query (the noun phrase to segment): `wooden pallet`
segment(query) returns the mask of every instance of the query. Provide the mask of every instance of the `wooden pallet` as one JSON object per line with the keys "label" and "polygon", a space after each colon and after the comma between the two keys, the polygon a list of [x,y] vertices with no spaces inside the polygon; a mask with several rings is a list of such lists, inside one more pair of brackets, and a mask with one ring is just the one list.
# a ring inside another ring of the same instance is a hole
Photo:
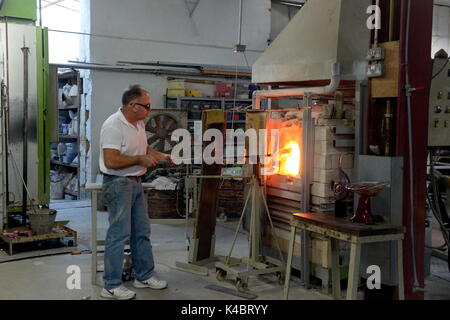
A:
{"label": "wooden pallet", "polygon": [[20,227],[16,228],[6,229],[0,235],[0,239],[7,243],[9,247],[9,256],[13,255],[13,245],[24,243],[34,242],[38,241],[54,239],[69,238],[74,238],[74,246],[78,245],[77,244],[77,232],[65,226],[56,223],[53,227],[52,233],[42,235],[26,236],[19,236],[15,238],[10,238],[4,234],[7,233],[13,233],[14,231],[21,232],[28,232],[32,230],[28,227]]}

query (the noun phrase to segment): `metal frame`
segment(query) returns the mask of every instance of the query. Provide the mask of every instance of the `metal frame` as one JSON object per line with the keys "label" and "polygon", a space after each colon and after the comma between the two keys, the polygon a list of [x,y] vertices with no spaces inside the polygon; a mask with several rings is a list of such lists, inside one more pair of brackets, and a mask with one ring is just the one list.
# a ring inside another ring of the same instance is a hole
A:
{"label": "metal frame", "polygon": [[405,296],[404,288],[403,269],[403,243],[404,233],[396,233],[381,235],[360,237],[344,232],[331,230],[329,229],[293,219],[291,223],[291,228],[288,259],[284,289],[284,298],[288,300],[290,276],[290,268],[292,261],[295,239],[296,229],[299,228],[306,231],[320,234],[331,238],[332,262],[332,272],[333,298],[339,300],[341,295],[340,284],[339,255],[339,248],[338,241],[345,241],[351,244],[349,272],[347,292],[347,300],[355,300],[357,296],[357,291],[360,275],[361,245],[369,243],[390,242],[395,241],[397,244],[397,264],[399,295],[399,300],[404,300]]}
{"label": "metal frame", "polygon": [[[282,279],[286,266],[284,262],[271,257],[262,255],[260,249],[260,242],[261,228],[259,216],[260,216],[259,197],[265,197],[260,181],[256,176],[253,176],[251,189],[249,191],[236,231],[235,237],[225,262],[216,262],[215,265],[218,279],[220,280],[228,273],[233,274],[236,278],[236,286],[239,291],[244,291],[248,285],[248,277],[272,273],[278,273],[280,281]],[[248,202],[251,196],[252,201],[250,223],[250,253],[248,257],[244,257],[240,259],[232,259],[231,255],[234,248],[236,237],[243,220]],[[266,202],[264,200],[265,206],[265,212],[267,213],[273,232],[273,225]],[[234,268],[234,266],[247,264],[247,271],[242,271]],[[281,253],[280,249],[280,257],[283,258]],[[250,270],[251,266],[254,270]]]}
{"label": "metal frame", "polygon": [[[302,155],[307,155],[302,157],[302,206],[303,212],[310,212],[310,204],[313,160],[314,152],[314,125],[312,117],[312,104],[313,96],[318,94],[323,95],[331,95],[332,91],[336,90],[339,83],[339,72],[336,72],[329,86],[324,87],[301,89],[286,89],[276,90],[256,91],[253,96],[253,103],[254,109],[260,110],[261,106],[261,99],[264,98],[268,99],[272,98],[289,97],[303,97],[304,101],[303,128],[302,136],[303,142]],[[310,284],[309,279],[310,270],[309,259],[310,236],[308,231],[304,230],[301,235],[301,245],[303,254],[301,256],[301,279],[304,286],[308,288]],[[277,108],[273,111],[280,111]]]}

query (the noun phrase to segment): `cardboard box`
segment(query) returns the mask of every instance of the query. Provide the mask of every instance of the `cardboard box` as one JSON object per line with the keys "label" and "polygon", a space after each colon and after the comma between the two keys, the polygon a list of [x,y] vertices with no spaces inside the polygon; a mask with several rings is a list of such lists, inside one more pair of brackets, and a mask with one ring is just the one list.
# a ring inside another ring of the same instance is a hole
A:
{"label": "cardboard box", "polygon": [[185,82],[182,80],[171,80],[167,82],[169,83],[168,84],[167,88],[170,90],[185,90]]}

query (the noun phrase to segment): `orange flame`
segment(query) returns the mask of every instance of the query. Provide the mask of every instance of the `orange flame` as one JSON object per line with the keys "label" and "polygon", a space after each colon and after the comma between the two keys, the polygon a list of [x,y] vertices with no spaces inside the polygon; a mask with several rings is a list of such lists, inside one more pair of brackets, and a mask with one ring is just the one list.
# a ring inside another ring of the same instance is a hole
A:
{"label": "orange flame", "polygon": [[291,140],[280,150],[278,158],[280,164],[279,167],[279,174],[293,176],[298,176],[300,173],[300,158],[301,160],[300,148],[297,142],[293,140]]}
{"label": "orange flame", "polygon": [[[302,128],[300,124],[292,123],[287,124],[281,119],[273,119],[269,117],[265,128],[268,128],[267,144],[268,148],[267,149],[270,156],[269,160],[265,165],[265,175],[271,180],[272,175],[274,180],[278,179],[276,175],[298,178],[300,177],[303,169],[301,164],[302,136]],[[272,135],[270,130],[278,130],[278,134]],[[267,183],[270,185],[270,181]]]}

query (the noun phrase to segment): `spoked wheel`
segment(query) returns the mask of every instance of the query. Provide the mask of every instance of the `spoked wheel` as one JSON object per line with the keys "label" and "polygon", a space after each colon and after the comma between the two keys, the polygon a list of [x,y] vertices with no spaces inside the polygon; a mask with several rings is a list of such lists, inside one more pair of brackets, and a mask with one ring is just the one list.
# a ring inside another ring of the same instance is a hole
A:
{"label": "spoked wheel", "polygon": [[248,284],[244,282],[240,279],[237,279],[236,285],[236,289],[240,292],[245,292],[248,288]]}
{"label": "spoked wheel", "polygon": [[285,274],[281,272],[277,272],[277,276],[278,282],[280,285],[284,285],[285,281]]}
{"label": "spoked wheel", "polygon": [[227,274],[226,271],[219,269],[217,269],[216,274],[216,276],[217,280],[222,281],[224,281],[226,277]]}

